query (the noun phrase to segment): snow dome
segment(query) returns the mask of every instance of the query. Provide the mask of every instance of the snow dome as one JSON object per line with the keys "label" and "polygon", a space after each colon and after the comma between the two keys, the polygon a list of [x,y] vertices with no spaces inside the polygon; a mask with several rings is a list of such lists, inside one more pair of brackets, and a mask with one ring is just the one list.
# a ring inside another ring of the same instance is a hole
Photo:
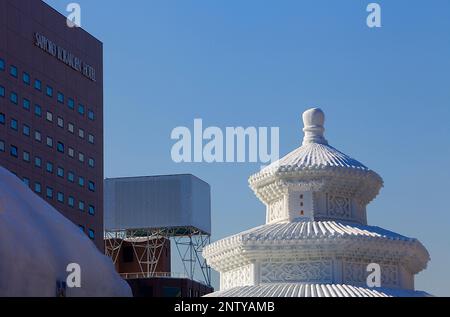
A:
{"label": "snow dome", "polygon": [[53,297],[58,295],[58,285],[64,284],[71,273],[66,271],[68,265],[72,263],[78,264],[81,270],[80,279],[81,283],[80,288],[66,288],[65,295],[70,297],[75,296],[89,297],[131,296],[131,291],[128,285],[116,272],[110,259],[101,253],[85,234],[81,232],[77,226],[72,223],[46,202],[34,193],[14,175],[0,166],[0,297]]}

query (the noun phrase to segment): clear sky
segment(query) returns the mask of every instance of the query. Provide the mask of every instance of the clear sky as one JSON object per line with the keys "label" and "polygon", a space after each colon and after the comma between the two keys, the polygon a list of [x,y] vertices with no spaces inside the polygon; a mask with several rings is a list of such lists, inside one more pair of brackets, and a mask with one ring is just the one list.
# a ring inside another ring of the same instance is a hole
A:
{"label": "clear sky", "polygon": [[[213,240],[262,224],[265,220],[264,207],[248,188],[247,177],[259,169],[260,164],[242,163],[209,164],[205,163],[175,164],[171,159],[171,130],[178,126],[192,127],[194,118],[202,118],[204,126],[280,126],[280,154],[284,155],[299,145],[302,138],[300,114],[310,106],[320,106],[327,113],[326,136],[332,145],[361,161],[384,177],[385,185],[378,198],[368,207],[369,223],[417,238],[428,248],[432,259],[427,270],[418,275],[416,287],[436,295],[450,295],[450,205],[447,201],[450,190],[450,6],[449,0],[417,1],[408,0],[378,1],[382,8],[382,29],[369,29],[366,25],[366,6],[372,1],[354,0],[271,1],[267,0],[161,0],[157,1],[141,0],[78,0],[82,9],[82,26],[104,42],[105,74],[105,177],[182,173],[194,173],[212,186],[212,210]],[[70,1],[49,0],[47,2],[61,12]]]}

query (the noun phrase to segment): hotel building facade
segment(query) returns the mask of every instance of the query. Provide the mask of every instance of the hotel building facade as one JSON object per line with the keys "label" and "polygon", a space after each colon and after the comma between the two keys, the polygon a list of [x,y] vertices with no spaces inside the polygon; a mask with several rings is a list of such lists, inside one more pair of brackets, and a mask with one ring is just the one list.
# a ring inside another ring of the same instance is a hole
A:
{"label": "hotel building facade", "polygon": [[0,0],[0,165],[14,173],[38,195],[48,202],[89,236],[100,250],[104,250],[103,235],[103,44],[81,28],[68,28],[65,17],[40,0]]}

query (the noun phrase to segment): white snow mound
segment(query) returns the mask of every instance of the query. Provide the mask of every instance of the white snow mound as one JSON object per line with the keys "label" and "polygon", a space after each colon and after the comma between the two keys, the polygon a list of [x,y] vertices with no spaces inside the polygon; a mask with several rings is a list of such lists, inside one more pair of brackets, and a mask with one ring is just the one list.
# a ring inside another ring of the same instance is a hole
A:
{"label": "white snow mound", "polygon": [[41,198],[33,192],[14,175],[0,166],[0,297],[52,297],[57,295],[57,282],[65,282],[70,273],[65,271],[69,263],[78,263],[81,268],[81,288],[66,288],[66,296],[73,297],[108,297],[117,296],[121,297],[132,296],[130,286],[116,273],[111,259],[101,253],[84,233],[74,224]]}

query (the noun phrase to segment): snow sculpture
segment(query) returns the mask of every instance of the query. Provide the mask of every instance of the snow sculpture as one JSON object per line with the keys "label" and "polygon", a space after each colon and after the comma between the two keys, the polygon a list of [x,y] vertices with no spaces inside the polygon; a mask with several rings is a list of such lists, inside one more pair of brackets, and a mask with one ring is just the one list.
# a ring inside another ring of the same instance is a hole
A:
{"label": "snow sculpture", "polygon": [[[202,252],[210,266],[220,272],[220,290],[208,296],[255,297],[265,296],[284,297],[408,296],[425,296],[429,294],[414,290],[414,275],[426,268],[430,256],[420,241],[380,228],[367,225],[366,207],[378,194],[383,184],[382,178],[363,164],[330,146],[324,136],[324,113],[318,107],[306,111],[303,116],[305,134],[302,146],[250,177],[249,183],[255,194],[266,206],[266,224],[210,244]],[[371,267],[380,267],[379,288],[368,280],[373,274]]]}

